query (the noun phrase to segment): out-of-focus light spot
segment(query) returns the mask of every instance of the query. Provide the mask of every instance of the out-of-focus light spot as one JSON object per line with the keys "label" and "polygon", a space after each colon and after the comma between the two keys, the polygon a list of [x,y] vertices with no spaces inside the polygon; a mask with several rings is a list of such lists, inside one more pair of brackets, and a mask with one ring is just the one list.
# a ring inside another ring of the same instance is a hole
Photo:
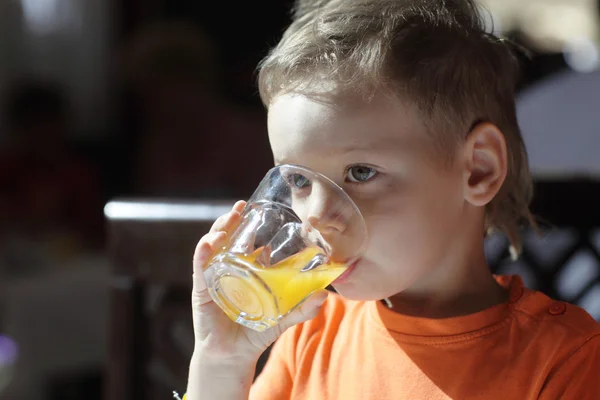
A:
{"label": "out-of-focus light spot", "polygon": [[503,21],[501,17],[488,8],[482,5],[479,6],[480,11],[486,32],[490,32],[500,36],[504,32],[503,27]]}
{"label": "out-of-focus light spot", "polygon": [[213,221],[221,215],[230,211],[234,203],[214,204],[182,204],[172,205],[159,203],[145,202],[128,202],[112,201],[105,206],[104,211],[106,217],[117,220],[186,220]]}
{"label": "out-of-focus light spot", "polygon": [[24,17],[28,28],[32,31],[39,34],[48,34],[55,30],[57,26],[58,14],[58,0],[21,0],[21,3]]}
{"label": "out-of-focus light spot", "polygon": [[0,335],[0,367],[8,365],[11,365],[15,363],[18,356],[18,347],[15,341],[9,337],[4,335]]}
{"label": "out-of-focus light spot", "polygon": [[598,321],[600,321],[600,284],[597,284],[589,290],[581,299],[578,304],[580,306],[586,310],[590,315]]}
{"label": "out-of-focus light spot", "polygon": [[11,381],[14,374],[14,366],[18,357],[18,347],[15,341],[9,337],[4,335],[0,335],[0,394]]}
{"label": "out-of-focus light spot", "polygon": [[599,272],[597,259],[590,250],[581,250],[576,253],[566,262],[561,270],[557,275],[555,284],[558,292],[563,298],[572,299],[578,294],[592,281],[598,278]]}
{"label": "out-of-focus light spot", "polygon": [[587,38],[574,38],[567,42],[564,49],[564,56],[567,63],[572,69],[578,72],[590,72],[596,70],[600,65],[600,56],[598,47],[593,41]]}
{"label": "out-of-focus light spot", "polygon": [[81,22],[80,17],[76,11],[76,4],[71,0],[20,0],[22,8],[24,19],[28,30],[37,35],[48,35],[67,28],[78,28]]}

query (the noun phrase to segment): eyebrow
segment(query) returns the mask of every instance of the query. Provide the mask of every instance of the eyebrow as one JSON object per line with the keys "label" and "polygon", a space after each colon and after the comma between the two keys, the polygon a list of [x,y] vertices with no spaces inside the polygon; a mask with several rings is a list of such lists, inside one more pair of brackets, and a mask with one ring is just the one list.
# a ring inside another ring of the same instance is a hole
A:
{"label": "eyebrow", "polygon": [[[345,155],[353,153],[368,152],[387,153],[392,151],[392,147],[390,143],[384,142],[385,143],[374,145],[373,144],[351,145],[338,148],[340,154]],[[403,147],[395,144],[393,148],[393,152],[402,151]]]}
{"label": "eyebrow", "polygon": [[[356,143],[341,144],[337,143],[321,148],[325,154],[331,154],[335,153],[336,155],[347,156],[356,153],[360,154],[361,153],[368,152],[386,156],[400,154],[405,153],[411,146],[402,140],[398,141],[398,139],[394,137],[385,137],[375,141],[363,141]],[[284,158],[280,159],[274,158],[275,165],[286,164],[291,163]]]}

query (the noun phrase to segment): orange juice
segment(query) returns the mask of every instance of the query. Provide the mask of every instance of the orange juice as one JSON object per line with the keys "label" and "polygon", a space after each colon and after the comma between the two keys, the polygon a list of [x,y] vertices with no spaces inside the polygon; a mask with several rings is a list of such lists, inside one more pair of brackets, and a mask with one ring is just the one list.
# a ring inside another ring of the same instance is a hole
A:
{"label": "orange juice", "polygon": [[329,262],[307,271],[301,271],[316,256],[324,252],[316,246],[307,248],[269,267],[263,267],[255,260],[259,257],[262,247],[249,255],[233,255],[229,254],[221,261],[230,264],[243,265],[248,273],[246,277],[230,275],[225,275],[220,278],[218,291],[223,295],[219,296],[225,312],[233,321],[240,322],[240,318],[249,321],[259,321],[265,324],[264,328],[275,325],[279,319],[317,290],[323,289],[343,273],[346,269],[344,264]]}

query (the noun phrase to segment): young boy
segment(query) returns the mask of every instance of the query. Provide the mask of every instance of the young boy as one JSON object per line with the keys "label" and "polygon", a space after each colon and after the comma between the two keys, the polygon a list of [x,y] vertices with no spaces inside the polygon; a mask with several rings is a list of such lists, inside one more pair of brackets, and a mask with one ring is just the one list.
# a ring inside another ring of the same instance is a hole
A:
{"label": "young boy", "polygon": [[[349,275],[333,284],[339,295],[316,294],[279,325],[261,334],[232,323],[211,301],[202,278],[202,267],[239,221],[244,202],[237,203],[232,212],[218,219],[210,233],[200,240],[194,259],[193,312],[197,345],[190,366],[188,400],[281,399],[600,399],[600,326],[583,310],[525,288],[519,276],[493,276],[485,262],[483,242],[486,231],[493,229],[505,232],[517,253],[520,245],[518,231],[523,222],[530,221],[531,184],[526,156],[515,113],[514,93],[518,66],[506,44],[484,31],[473,0],[330,0],[299,3],[293,23],[260,68],[260,94],[268,109],[269,136],[276,164],[302,164],[327,176],[343,187],[361,209],[368,227],[370,243],[363,257]],[[262,374],[251,388],[256,359],[280,334]]]}

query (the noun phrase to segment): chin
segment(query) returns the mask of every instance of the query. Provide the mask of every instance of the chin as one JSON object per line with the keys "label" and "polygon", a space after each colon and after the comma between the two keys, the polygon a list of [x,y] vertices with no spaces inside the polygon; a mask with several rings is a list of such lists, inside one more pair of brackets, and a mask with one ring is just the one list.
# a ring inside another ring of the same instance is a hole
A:
{"label": "chin", "polygon": [[375,301],[381,299],[386,296],[379,296],[365,285],[357,284],[353,282],[346,282],[339,285],[332,285],[335,289],[338,294],[346,299],[354,301]]}
{"label": "chin", "polygon": [[[338,280],[333,282],[331,286],[343,297],[349,300],[360,301],[368,301],[379,300],[385,296],[377,296],[380,289],[377,283],[372,281],[374,278],[374,274],[376,267],[365,260],[361,260],[351,267],[353,269],[347,276],[343,276]],[[380,282],[386,280],[382,278],[376,281]]]}
{"label": "chin", "polygon": [[331,286],[335,289],[337,293],[348,300],[359,301],[376,301],[393,296],[407,289],[410,282],[399,281],[397,275],[395,278],[385,274],[373,263],[363,259],[357,264],[352,272],[346,278],[339,281],[334,281]]}

